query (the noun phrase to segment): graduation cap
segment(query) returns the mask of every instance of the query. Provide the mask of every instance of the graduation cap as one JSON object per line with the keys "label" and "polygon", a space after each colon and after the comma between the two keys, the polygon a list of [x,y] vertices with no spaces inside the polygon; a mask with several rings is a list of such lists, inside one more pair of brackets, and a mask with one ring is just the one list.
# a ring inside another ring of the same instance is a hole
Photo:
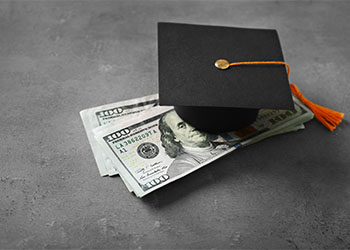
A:
{"label": "graduation cap", "polygon": [[294,108],[286,67],[280,64],[261,64],[229,66],[231,62],[283,62],[283,56],[277,32],[270,29],[252,29],[172,23],[158,23],[159,104],[161,105],[174,106],[177,113],[183,120],[200,130],[212,133],[217,133],[237,130],[248,126],[254,122],[260,109],[276,109],[293,110]]}

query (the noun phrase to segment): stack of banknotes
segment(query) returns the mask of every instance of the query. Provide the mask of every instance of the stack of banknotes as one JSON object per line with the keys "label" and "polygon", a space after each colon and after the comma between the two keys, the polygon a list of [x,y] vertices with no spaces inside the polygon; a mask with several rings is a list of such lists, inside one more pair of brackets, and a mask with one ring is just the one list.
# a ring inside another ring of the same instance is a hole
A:
{"label": "stack of banknotes", "polygon": [[95,160],[101,176],[109,176],[120,175],[128,190],[138,197],[142,197],[159,188],[187,175],[225,155],[238,149],[272,136],[303,129],[305,123],[313,118],[313,113],[297,99],[293,97],[295,107],[294,111],[280,110],[260,110],[256,121],[247,128],[236,131],[215,135],[202,132],[181,120],[171,106],[158,106],[158,94],[147,96],[86,109],[81,111],[80,113]]}

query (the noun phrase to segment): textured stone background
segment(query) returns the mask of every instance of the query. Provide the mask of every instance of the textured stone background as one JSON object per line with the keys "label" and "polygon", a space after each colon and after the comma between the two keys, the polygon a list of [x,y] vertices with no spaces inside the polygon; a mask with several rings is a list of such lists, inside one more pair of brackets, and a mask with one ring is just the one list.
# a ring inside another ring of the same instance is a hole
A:
{"label": "textured stone background", "polygon": [[[296,2],[292,1],[250,2],[167,2],[53,1],[6,1],[0,3],[0,249],[47,248],[181,249],[189,248],[208,249],[246,248],[293,249],[350,249],[350,131],[349,124],[350,34],[349,23],[350,4],[345,2]],[[129,194],[120,178],[100,178],[78,111],[82,109],[157,92],[157,60],[156,25],[157,21],[168,21],[218,25],[271,28],[278,29],[286,61],[292,66],[291,81],[297,84],[305,95],[314,101],[345,113],[345,120],[335,132],[329,132],[316,121],[310,121],[304,131],[279,136],[238,151],[188,176],[141,199]]]}

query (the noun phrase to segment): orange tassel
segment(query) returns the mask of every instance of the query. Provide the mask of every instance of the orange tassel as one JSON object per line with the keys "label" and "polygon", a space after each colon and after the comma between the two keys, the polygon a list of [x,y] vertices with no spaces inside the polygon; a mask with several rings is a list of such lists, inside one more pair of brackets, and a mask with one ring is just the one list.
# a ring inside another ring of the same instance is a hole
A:
{"label": "orange tassel", "polygon": [[[317,119],[326,127],[332,132],[339,124],[343,120],[344,114],[316,104],[310,101],[303,96],[299,90],[294,84],[290,84],[290,88],[293,94],[302,102],[313,112],[316,119]],[[254,61],[252,62],[240,62],[228,63],[228,67],[231,66],[248,65],[271,64],[283,65],[287,67],[287,73],[289,78],[290,70],[289,64],[281,61]]]}
{"label": "orange tassel", "polygon": [[322,106],[316,104],[310,101],[303,96],[295,84],[290,84],[290,88],[293,94],[302,102],[307,106],[308,106],[318,120],[326,127],[331,131],[333,131],[339,124],[342,120],[344,116],[344,113],[341,113]]}

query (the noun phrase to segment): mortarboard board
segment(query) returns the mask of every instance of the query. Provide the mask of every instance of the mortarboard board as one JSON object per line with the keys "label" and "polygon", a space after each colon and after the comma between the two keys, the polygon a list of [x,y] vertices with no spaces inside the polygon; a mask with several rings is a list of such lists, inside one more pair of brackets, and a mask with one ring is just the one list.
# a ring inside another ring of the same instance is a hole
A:
{"label": "mortarboard board", "polygon": [[183,120],[200,130],[213,133],[231,131],[246,127],[255,121],[259,109],[280,109],[293,110],[294,108],[286,70],[284,65],[242,65],[229,68],[225,70],[218,69],[214,64],[219,59],[225,59],[231,62],[264,61],[284,61],[277,31],[268,29],[253,29],[211,26],[171,23],[158,23],[159,104],[174,106],[177,113]]}

